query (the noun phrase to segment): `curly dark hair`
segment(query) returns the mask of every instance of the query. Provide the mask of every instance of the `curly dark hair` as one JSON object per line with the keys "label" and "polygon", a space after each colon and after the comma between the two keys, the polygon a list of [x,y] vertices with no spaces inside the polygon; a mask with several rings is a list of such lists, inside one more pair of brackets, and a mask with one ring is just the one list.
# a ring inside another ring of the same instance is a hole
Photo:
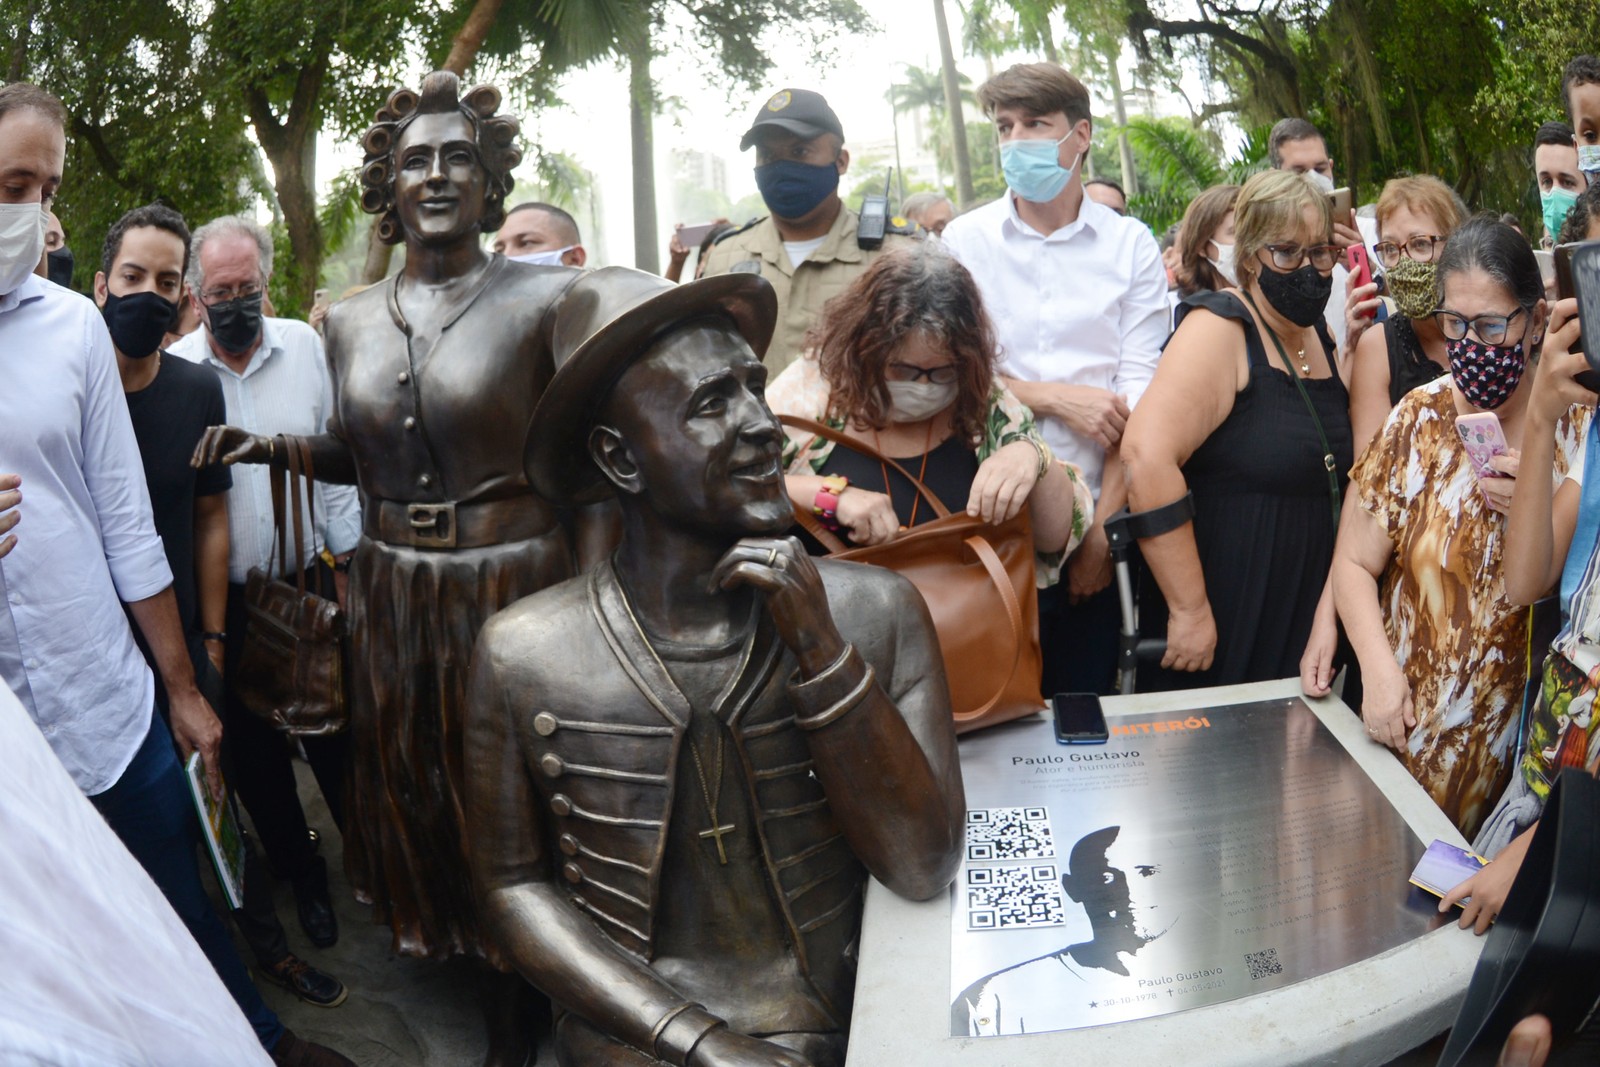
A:
{"label": "curly dark hair", "polygon": [[365,153],[360,178],[362,187],[361,206],[366,213],[379,215],[378,237],[387,244],[401,243],[404,234],[395,210],[394,188],[396,173],[393,154],[407,126],[419,115],[460,112],[471,124],[487,178],[482,232],[498,231],[505,218],[504,202],[515,183],[511,173],[524,156],[516,140],[521,126],[515,116],[495,114],[502,101],[501,92],[491,85],[477,85],[460,96],[458,75],[448,71],[436,71],[426,76],[419,92],[405,88],[397,89],[375,115],[375,122],[361,138]]}
{"label": "curly dark hair", "polygon": [[885,375],[886,365],[912,335],[920,332],[947,351],[958,368],[958,394],[951,411],[952,435],[977,445],[981,440],[995,378],[997,340],[972,276],[951,254],[935,246],[891,252],[879,257],[855,282],[825,305],[820,322],[807,337],[830,389],[830,416],[881,430],[888,426],[890,401]]}

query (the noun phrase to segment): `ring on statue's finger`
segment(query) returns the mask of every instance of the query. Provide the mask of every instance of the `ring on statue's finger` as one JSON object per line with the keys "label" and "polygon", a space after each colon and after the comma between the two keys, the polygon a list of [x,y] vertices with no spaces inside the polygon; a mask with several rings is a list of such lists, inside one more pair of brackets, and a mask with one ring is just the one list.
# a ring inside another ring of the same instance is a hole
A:
{"label": "ring on statue's finger", "polygon": [[775,547],[771,547],[768,556],[766,563],[768,567],[775,566],[778,554]]}

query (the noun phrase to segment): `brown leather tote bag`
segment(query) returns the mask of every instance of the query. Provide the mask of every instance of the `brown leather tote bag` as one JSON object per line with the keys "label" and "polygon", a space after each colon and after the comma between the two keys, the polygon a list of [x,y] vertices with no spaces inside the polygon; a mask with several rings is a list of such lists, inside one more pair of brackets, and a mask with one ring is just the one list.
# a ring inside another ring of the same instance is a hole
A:
{"label": "brown leather tote bag", "polygon": [[[286,733],[302,736],[323,736],[339,732],[349,723],[346,702],[346,619],[319,572],[316,589],[308,591],[303,566],[307,522],[315,530],[314,476],[310,451],[302,437],[282,436],[288,462],[286,471],[271,471],[278,574],[287,573],[291,564],[286,552],[286,525],[293,524],[295,578],[292,583],[258,567],[249,571],[245,590],[248,627],[241,657],[231,681],[245,708]],[[309,518],[303,513],[301,487],[310,506]]]}
{"label": "brown leather tote bag", "polygon": [[963,733],[1039,712],[1045,705],[1040,693],[1041,659],[1035,561],[1029,510],[1025,507],[1009,522],[995,526],[961,512],[954,514],[922,483],[895,461],[823,424],[792,416],[779,416],[782,423],[847,446],[895,468],[913,484],[938,518],[911,528],[885,545],[851,548],[805,509],[795,507],[796,521],[829,550],[829,558],[886,567],[909,579],[922,594],[934,623],[946,669],[956,732]]}

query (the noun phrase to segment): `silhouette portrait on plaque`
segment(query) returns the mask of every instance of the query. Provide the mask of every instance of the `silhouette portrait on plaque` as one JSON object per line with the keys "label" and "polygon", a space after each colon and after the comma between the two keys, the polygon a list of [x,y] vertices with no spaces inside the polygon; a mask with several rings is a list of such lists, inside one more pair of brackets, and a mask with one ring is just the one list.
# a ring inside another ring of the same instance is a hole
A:
{"label": "silhouette portrait on plaque", "polygon": [[[1026,1032],[1026,1018],[1007,1019],[1008,990],[1033,997],[1076,994],[1082,986],[1072,965],[1101,969],[1125,977],[1130,975],[1121,955],[1132,956],[1165,933],[1165,929],[1151,933],[1140,917],[1143,910],[1135,905],[1126,871],[1113,863],[1108,854],[1122,829],[1117,825],[1091,831],[1079,839],[1070,850],[1068,868],[1060,880],[1066,896],[1083,907],[1094,937],[1059,950],[1003,968],[979,979],[956,997],[952,1005],[952,1033],[965,1032],[975,1036]],[[1143,880],[1159,876],[1159,864],[1145,863],[1131,865]],[[1072,988],[1062,985],[1062,976],[1073,978]]]}

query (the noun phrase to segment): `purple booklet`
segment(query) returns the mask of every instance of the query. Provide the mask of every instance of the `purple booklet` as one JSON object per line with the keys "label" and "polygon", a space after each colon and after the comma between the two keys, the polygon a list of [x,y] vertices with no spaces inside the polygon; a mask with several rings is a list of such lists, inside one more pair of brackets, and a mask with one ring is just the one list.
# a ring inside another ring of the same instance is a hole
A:
{"label": "purple booklet", "polygon": [[1410,883],[1440,898],[1483,868],[1487,861],[1474,853],[1436,838],[1428,847],[1410,876]]}

